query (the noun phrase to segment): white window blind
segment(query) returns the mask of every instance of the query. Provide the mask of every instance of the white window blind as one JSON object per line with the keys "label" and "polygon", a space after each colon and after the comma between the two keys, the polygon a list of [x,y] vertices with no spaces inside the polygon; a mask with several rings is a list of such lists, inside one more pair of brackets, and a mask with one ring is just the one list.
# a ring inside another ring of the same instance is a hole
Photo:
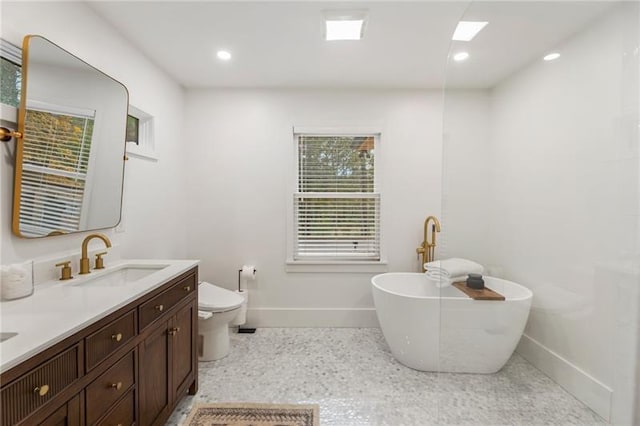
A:
{"label": "white window blind", "polygon": [[295,223],[294,260],[323,260],[330,261],[353,260],[380,261],[380,195],[377,191],[375,173],[375,135],[347,136],[334,135],[330,136],[296,135],[298,145],[297,172],[297,190],[294,196],[294,217]]}
{"label": "white window blind", "polygon": [[23,159],[22,190],[20,206],[20,228],[25,235],[38,236],[56,231],[71,232],[79,229],[90,155],[94,120],[93,116],[67,112],[61,113],[50,110],[43,110],[28,108],[25,117],[25,136],[23,146]]}

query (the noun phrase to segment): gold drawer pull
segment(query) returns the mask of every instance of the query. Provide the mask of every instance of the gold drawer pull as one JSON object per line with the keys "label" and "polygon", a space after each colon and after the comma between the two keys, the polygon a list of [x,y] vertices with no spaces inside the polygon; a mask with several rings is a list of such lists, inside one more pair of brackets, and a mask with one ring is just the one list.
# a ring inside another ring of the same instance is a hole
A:
{"label": "gold drawer pull", "polygon": [[38,394],[41,397],[46,395],[49,391],[49,385],[45,385],[39,386],[35,388],[33,392]]}
{"label": "gold drawer pull", "polygon": [[188,285],[188,286],[183,287],[183,289],[187,292],[189,292],[191,290],[191,286]]}
{"label": "gold drawer pull", "polygon": [[160,305],[156,305],[155,308],[157,311],[162,312],[164,309],[164,307],[161,303]]}
{"label": "gold drawer pull", "polygon": [[118,382],[110,385],[110,388],[112,388],[116,390],[120,390],[122,387],[122,382]]}
{"label": "gold drawer pull", "polygon": [[180,331],[180,327],[173,327],[175,328],[170,328],[168,332],[168,334],[173,335],[174,335],[178,332]]}
{"label": "gold drawer pull", "polygon": [[111,336],[112,340],[116,340],[114,341],[119,342],[122,340],[122,333],[118,333]]}

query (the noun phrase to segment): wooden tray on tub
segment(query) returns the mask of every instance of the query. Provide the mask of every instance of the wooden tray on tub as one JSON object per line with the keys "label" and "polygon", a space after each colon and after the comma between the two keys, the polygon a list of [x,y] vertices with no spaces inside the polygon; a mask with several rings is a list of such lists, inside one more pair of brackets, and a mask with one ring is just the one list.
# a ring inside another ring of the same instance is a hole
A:
{"label": "wooden tray on tub", "polygon": [[452,285],[464,293],[471,298],[475,300],[481,300],[502,301],[506,300],[504,296],[486,287],[483,289],[474,289],[467,287],[466,282],[462,281],[463,282],[454,282]]}

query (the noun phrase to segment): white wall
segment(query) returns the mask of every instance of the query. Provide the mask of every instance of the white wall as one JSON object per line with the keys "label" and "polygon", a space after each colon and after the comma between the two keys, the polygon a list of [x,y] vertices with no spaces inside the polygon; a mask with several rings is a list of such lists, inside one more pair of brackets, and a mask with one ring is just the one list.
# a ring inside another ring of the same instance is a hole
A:
{"label": "white wall", "polygon": [[[130,93],[130,103],[154,116],[156,125],[156,145],[159,161],[155,163],[133,158],[127,162],[126,169],[123,218],[125,233],[107,232],[115,243],[121,244],[124,257],[184,257],[186,253],[184,173],[183,102],[183,90],[146,58],[85,4],[77,2],[1,2],[1,37],[19,46],[25,34],[40,34],[126,85]],[[84,234],[45,238],[37,241],[17,238],[10,233],[13,186],[13,161],[11,157],[15,142],[1,146],[2,158],[0,162],[0,207],[1,213],[0,230],[1,264],[7,264],[67,250],[79,251]],[[16,118],[2,117],[11,121]]]}
{"label": "white wall", "polygon": [[[601,415],[617,424],[631,424],[636,353],[640,283],[638,272],[638,135],[637,60],[638,30],[636,5],[628,4],[615,10],[555,49],[563,55],[554,62],[537,61],[497,87],[491,92],[490,142],[487,146],[488,181],[482,181],[483,169],[475,168],[445,195],[445,218],[451,210],[463,226],[456,228],[447,248],[451,251],[466,251],[489,264],[502,266],[506,277],[529,287],[534,293],[533,307],[519,352]],[[474,189],[481,191],[483,184],[489,190],[480,197],[486,201],[488,215],[481,219],[473,209],[462,212],[459,201],[470,196]],[[453,112],[445,110],[445,133],[459,131],[455,126],[464,119],[447,119]],[[445,183],[454,180],[447,165],[466,160],[445,158]],[[481,134],[488,128],[481,123],[472,123]],[[445,151],[456,155],[455,148],[448,141]]]}
{"label": "white wall", "polygon": [[447,89],[444,104],[443,160],[442,217],[442,232],[440,253],[441,257],[461,257],[476,261],[487,267],[491,265],[492,260],[487,245],[489,218],[489,206],[487,199],[489,188],[489,168],[490,154],[488,149],[491,120],[489,107],[490,101],[489,91],[483,90],[462,92]]}
{"label": "white wall", "polygon": [[440,216],[441,184],[441,163],[442,97],[439,91],[311,90],[200,90],[188,92],[186,112],[190,146],[188,183],[191,215],[189,231],[189,255],[201,258],[201,278],[231,289],[237,286],[237,271],[243,263],[256,264],[259,278],[251,287],[249,322],[255,325],[326,326],[376,325],[370,286],[371,273],[294,273],[285,271],[287,223],[287,208],[292,199],[295,160],[292,126],[372,126],[380,128],[382,133],[378,159],[382,178],[383,228],[389,271],[417,271],[419,267],[415,250],[422,240],[422,223],[429,214]]}

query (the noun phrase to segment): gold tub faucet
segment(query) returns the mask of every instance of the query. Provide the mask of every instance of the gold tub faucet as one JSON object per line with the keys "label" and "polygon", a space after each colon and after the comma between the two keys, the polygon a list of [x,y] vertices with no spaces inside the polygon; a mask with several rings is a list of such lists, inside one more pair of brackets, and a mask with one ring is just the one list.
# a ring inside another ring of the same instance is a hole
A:
{"label": "gold tub faucet", "polygon": [[82,244],[82,256],[80,260],[80,270],[79,274],[86,274],[90,273],[90,264],[88,256],[88,245],[90,241],[95,238],[101,239],[105,244],[108,249],[112,246],[110,240],[106,235],[99,233],[89,234],[83,241]]}
{"label": "gold tub faucet", "polygon": [[[434,259],[436,243],[436,233],[441,231],[441,229],[439,220],[434,216],[428,216],[424,223],[424,235],[422,245],[416,249],[417,253],[422,256],[422,264],[421,268],[424,273],[425,271],[424,264],[433,261]],[[429,240],[429,229],[431,229],[431,240]]]}

